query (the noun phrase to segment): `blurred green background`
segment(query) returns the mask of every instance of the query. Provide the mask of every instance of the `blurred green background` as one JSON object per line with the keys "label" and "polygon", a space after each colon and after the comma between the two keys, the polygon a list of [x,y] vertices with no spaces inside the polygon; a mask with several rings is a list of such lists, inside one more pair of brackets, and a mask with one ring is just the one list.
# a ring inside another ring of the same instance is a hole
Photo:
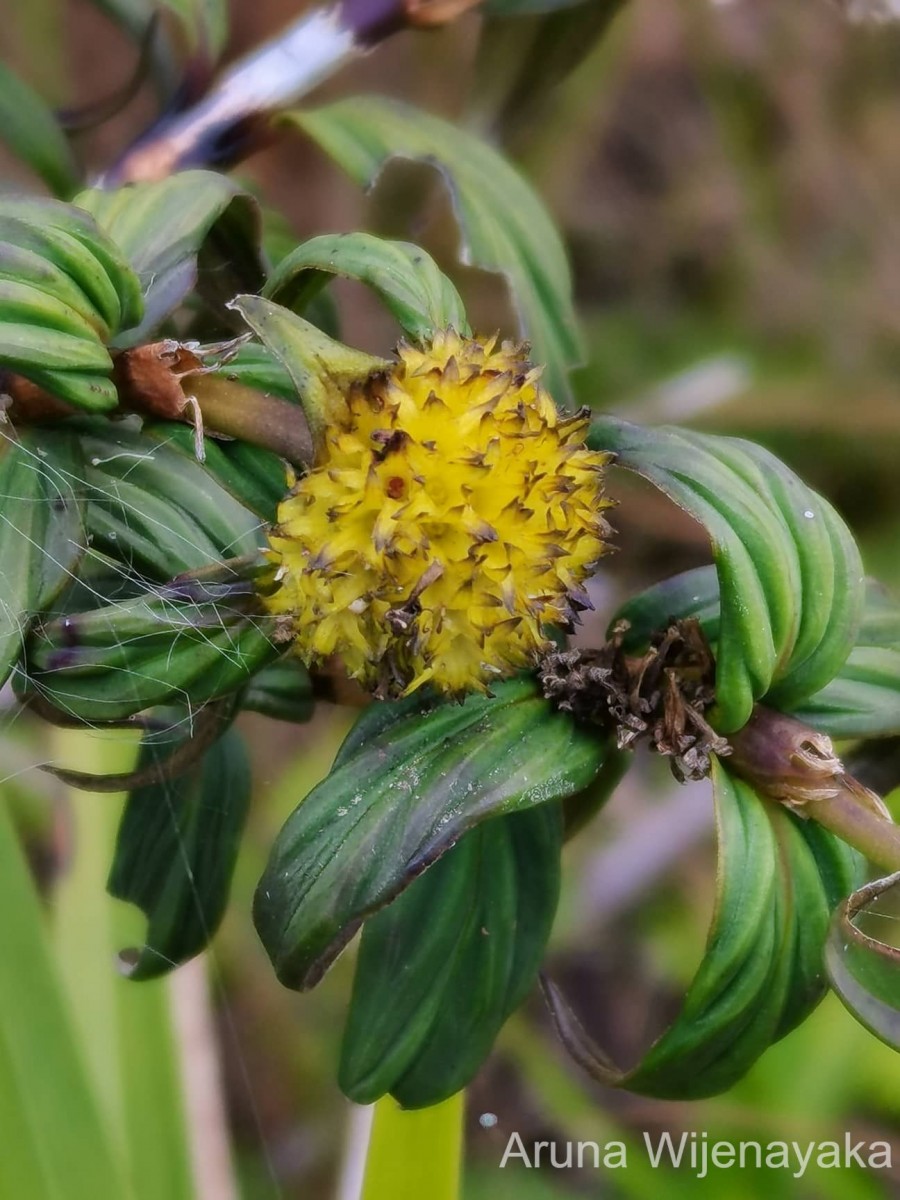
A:
{"label": "blurred green background", "polygon": [[[580,35],[548,65],[546,28],[535,17],[482,26],[474,16],[440,32],[401,35],[321,90],[325,96],[382,90],[474,127],[504,145],[545,197],[570,246],[588,356],[575,382],[582,402],[644,421],[672,421],[761,440],[834,501],[859,534],[870,570],[900,587],[900,417],[893,379],[900,361],[900,24],[853,24],[828,0],[631,0],[601,43]],[[725,1096],[692,1104],[651,1101],[595,1086],[566,1060],[536,996],[508,1025],[469,1097],[465,1200],[557,1200],[567,1196],[864,1199],[900,1195],[900,1060],[863,1031],[832,997]],[[207,958],[208,1010],[201,971],[171,989],[193,1142],[209,1198],[231,1200],[215,1170],[233,1156],[245,1199],[352,1196],[365,1122],[340,1096],[333,1078],[354,953],[352,946],[314,993],[297,997],[278,986],[249,920],[252,892],[276,830],[300,797],[323,775],[354,714],[325,704],[306,728],[242,718],[255,761],[254,809],[225,924]],[[549,962],[591,1033],[623,1063],[631,1062],[673,1014],[702,949],[715,884],[711,800],[705,785],[678,788],[659,762],[641,761],[607,809],[567,850],[565,884]],[[112,971],[108,939],[66,922],[65,905],[77,885],[114,942],[129,918],[103,897],[103,843],[86,831],[95,821],[114,829],[114,798],[72,799],[33,766],[48,756],[46,728],[15,717],[8,705],[0,719],[4,784],[50,902],[84,1041],[106,1038],[108,1012],[90,999],[93,975]],[[312,146],[290,133],[238,172],[287,219],[294,238],[361,227],[420,240],[458,281],[478,327],[512,328],[501,283],[455,264],[456,232],[445,193],[427,169],[393,166],[372,196],[362,197]],[[58,105],[97,100],[127,80],[135,48],[89,0],[31,0],[4,6],[0,55]],[[580,637],[595,642],[620,599],[649,582],[709,559],[701,531],[648,489],[611,472],[617,550],[593,588],[597,614]],[[647,1167],[641,1135],[706,1129],[713,1140],[889,1140],[895,1152],[892,1172],[715,1170],[708,1179]],[[525,1142],[621,1139],[636,1147],[627,1171],[497,1169],[514,1129]],[[125,110],[78,139],[84,160],[98,170],[146,124],[154,108],[147,86]],[[368,350],[387,352],[396,334],[363,290],[338,283],[343,338]],[[282,0],[235,1],[229,55],[236,55],[279,29],[300,7]],[[116,1003],[132,1007],[128,1037],[141,1043],[140,986],[117,980]],[[13,163],[0,159],[4,187],[36,187]],[[135,1119],[153,1127],[154,1092],[131,1100]],[[218,1045],[221,1091],[206,1051],[208,1033]],[[226,1114],[231,1146],[223,1145],[219,1097]]]}

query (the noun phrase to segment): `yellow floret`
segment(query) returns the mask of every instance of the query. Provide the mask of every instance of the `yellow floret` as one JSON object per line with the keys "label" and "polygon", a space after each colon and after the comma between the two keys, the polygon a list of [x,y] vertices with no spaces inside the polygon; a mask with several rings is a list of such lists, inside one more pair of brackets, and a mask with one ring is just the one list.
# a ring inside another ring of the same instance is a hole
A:
{"label": "yellow floret", "polygon": [[273,613],[286,615],[297,650],[308,664],[337,653],[349,674],[384,696],[409,692],[428,682],[448,694],[486,688],[490,681],[531,665],[546,646],[548,626],[569,626],[589,601],[582,585],[607,547],[601,472],[609,456],[584,448],[585,416],[562,418],[518,346],[477,342],[445,330],[426,349],[401,345],[397,365],[362,382],[347,397],[346,413],[328,432],[319,463],[298,482],[279,508],[278,523],[268,536],[275,575],[265,605]]}

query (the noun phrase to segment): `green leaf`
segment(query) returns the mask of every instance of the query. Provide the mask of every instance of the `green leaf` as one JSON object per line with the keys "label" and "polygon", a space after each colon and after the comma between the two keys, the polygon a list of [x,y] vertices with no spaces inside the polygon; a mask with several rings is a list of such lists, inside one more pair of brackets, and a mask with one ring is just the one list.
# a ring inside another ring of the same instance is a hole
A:
{"label": "green leaf", "polygon": [[259,518],[235,498],[210,471],[178,449],[177,442],[183,431],[168,422],[148,424],[140,431],[123,424],[86,426],[80,440],[88,463],[83,478],[83,493],[87,503],[87,522],[94,548],[119,561],[126,576],[167,581],[177,574],[194,571],[220,561],[256,556],[262,537]]}
{"label": "green leaf", "polygon": [[264,295],[300,313],[334,275],[364,282],[378,293],[405,332],[416,341],[425,341],[438,329],[451,327],[464,334],[471,333],[462,302],[452,282],[442,273],[429,255],[415,245],[381,239],[363,232],[315,237],[297,247],[282,260],[267,282]]}
{"label": "green leaf", "polygon": [[0,1195],[40,1200],[96,1200],[100,1197],[132,1198],[110,1131],[103,1121],[99,1102],[87,1073],[65,995],[50,948],[42,903],[30,875],[4,799],[0,807],[0,906],[11,917],[0,923],[0,1116],[2,1120],[4,1151],[0,1158]]}
{"label": "green leaf", "polygon": [[705,954],[676,1020],[634,1069],[622,1073],[591,1043],[554,989],[550,997],[562,1039],[580,1062],[606,1083],[662,1098],[693,1099],[721,1092],[740,1079],[766,1048],[806,1018],[825,992],[823,952],[833,908],[858,882],[861,866],[859,855],[814,822],[802,820],[780,806],[759,798],[744,781],[731,777],[718,761],[713,774],[716,803],[719,852],[716,905]]}
{"label": "green leaf", "polygon": [[838,673],[824,688],[802,702],[793,712],[798,718],[833,737],[884,737],[900,733],[900,604],[880,586],[870,581],[867,591],[866,606],[856,644]]}
{"label": "green leaf", "polygon": [[89,411],[110,409],[119,402],[110,376],[113,364],[105,344],[119,328],[140,318],[141,302],[138,280],[111,243],[86,213],[55,201],[9,196],[0,197],[0,368],[17,372],[61,399]]}
{"label": "green leaf", "polygon": [[[900,604],[877,582],[868,580],[866,588],[865,605],[856,644],[835,676],[819,691],[801,701],[797,707],[783,706],[799,719],[834,738],[886,737],[900,732]],[[623,642],[627,651],[644,651],[651,635],[666,627],[670,620],[695,616],[714,650],[719,637],[719,593],[715,567],[701,567],[665,580],[626,602],[610,623],[610,630],[623,618],[631,624]]]}
{"label": "green leaf", "polygon": [[270,718],[298,723],[308,721],[313,714],[315,703],[312,681],[306,668],[295,654],[289,653],[278,661],[263,669],[256,674],[242,696],[241,707],[245,710],[258,712]]}
{"label": "green leaf", "polygon": [[314,439],[322,437],[335,412],[344,409],[347,388],[387,365],[385,361],[351,348],[331,338],[310,322],[262,296],[239,295],[229,305],[237,311],[288,373],[295,388]]}
{"label": "green leaf", "polygon": [[4,225],[4,233],[15,245],[36,253],[67,274],[88,299],[110,333],[128,328],[141,319],[143,306],[139,281],[120,250],[89,213],[74,205],[32,196],[2,195],[0,199],[0,219],[16,225]]}
{"label": "green leaf", "polygon": [[255,200],[223,175],[204,171],[187,171],[158,182],[132,184],[116,189],[83,191],[75,201],[91,213],[128,258],[142,285],[145,308],[143,322],[118,341],[118,345],[137,345],[197,287],[204,299],[216,306],[218,317],[227,320],[226,303],[239,291],[259,291],[265,278],[259,255],[259,218]]}
{"label": "green leaf", "polygon": [[199,705],[236,691],[258,670],[275,659],[279,652],[272,639],[274,621],[259,614],[252,590],[225,571],[219,579],[184,578],[135,599],[109,604],[83,613],[66,615],[34,630],[27,648],[25,695],[35,693],[62,712],[86,721],[116,721],[163,703]]}
{"label": "green leaf", "polygon": [[855,922],[857,917],[863,915],[900,883],[900,871],[886,878],[874,881],[861,888],[842,902],[835,915],[826,950],[826,963],[831,984],[846,1007],[868,1029],[893,1049],[900,1050],[900,950],[864,933]]}
{"label": "green leaf", "polygon": [[[210,748],[195,768],[173,780],[137,789],[129,795],[121,823],[107,887],[112,896],[137,904],[146,914],[149,922],[143,948],[122,954],[130,979],[145,980],[164,974],[205,949],[217,929],[226,908],[240,840],[249,807],[251,779],[249,762],[242,741],[235,731],[230,730]],[[139,767],[162,761],[172,752],[170,746],[144,741]]]}
{"label": "green leaf", "polygon": [[490,114],[492,126],[508,137],[511,131],[528,130],[543,115],[542,110],[549,94],[592,53],[623,6],[625,0],[594,0],[590,2],[546,0],[496,0],[484,6],[487,16],[482,26],[476,70],[476,109]]}
{"label": "green leaf", "polygon": [[805,485],[777,458],[756,445],[739,439],[709,436],[668,427],[646,429],[608,417],[593,422],[589,441],[593,448],[615,451],[618,464],[645,476],[704,526],[711,540],[721,594],[721,625],[718,644],[716,725],[724,734],[739,729],[749,718],[754,702],[765,697],[775,708],[795,705],[827,684],[846,660],[856,640],[864,598],[864,579],[858,548],[842,520],[828,502]]}
{"label": "green leaf", "polygon": [[345,100],[311,112],[296,112],[289,116],[312,137],[362,186],[373,184],[389,158],[398,157],[425,161],[440,169],[452,193],[463,234],[463,261],[506,276],[523,332],[532,343],[535,362],[546,366],[546,386],[561,404],[570,398],[568,371],[581,360],[581,344],[572,300],[570,271],[561,237],[542,203],[526,180],[495,150],[475,136],[433,116],[384,97],[368,96]]}
{"label": "green leaf", "polygon": [[608,743],[550,708],[529,678],[498,684],[493,697],[470,696],[463,704],[445,703],[417,695],[399,703],[372,705],[345,742],[330,775],[299,805],[280,832],[256,894],[254,911],[257,929],[283,984],[301,989],[315,984],[363,920],[393,899],[470,828],[495,815],[522,810],[578,792],[593,778],[605,759]]}
{"label": "green leaf", "polygon": [[72,575],[84,548],[83,510],[73,486],[79,470],[78,444],[71,435],[58,437],[52,461],[45,456],[39,430],[25,430],[16,441],[0,439],[0,682],[5,681],[21,655],[25,635],[33,617],[51,604]]}
{"label": "green leaf", "polygon": [[719,620],[719,588],[715,566],[705,566],[681,573],[652,586],[623,604],[610,622],[607,632],[607,637],[621,620],[630,624],[622,644],[627,651],[636,652],[646,649],[652,636],[665,629],[675,619],[696,618],[713,648],[718,638]]}
{"label": "green leaf", "polygon": [[289,373],[280,361],[265,347],[254,342],[250,342],[239,347],[221,371],[226,377],[251,388],[273,394],[289,400],[297,401],[297,392]]}
{"label": "green leaf", "polygon": [[[244,508],[267,523],[274,523],[278,505],[288,490],[287,474],[283,460],[275,453],[239,440],[222,440],[205,436],[203,469]],[[181,423],[165,423],[165,446],[175,448],[196,465],[195,430]]]}
{"label": "green leaf", "polygon": [[552,925],[559,893],[562,822],[558,803],[487,821],[472,830],[387,907],[366,922],[363,931],[339,1073],[339,1085],[356,1103],[369,1103],[389,1091],[406,1109],[436,1104],[467,1085],[482,1064],[507,1017],[521,1003],[535,979]]}
{"label": "green leaf", "polygon": [[64,196],[72,193],[78,185],[79,171],[69,144],[51,109],[38,93],[4,65],[0,63],[0,139],[41,178],[55,194]]}

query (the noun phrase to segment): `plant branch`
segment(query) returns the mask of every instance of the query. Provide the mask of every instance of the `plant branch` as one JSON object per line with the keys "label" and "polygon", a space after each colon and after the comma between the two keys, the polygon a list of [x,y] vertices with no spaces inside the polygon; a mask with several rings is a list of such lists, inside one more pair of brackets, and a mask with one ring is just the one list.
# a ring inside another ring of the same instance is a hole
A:
{"label": "plant branch", "polygon": [[730,739],[729,767],[748,781],[762,794],[787,806],[805,818],[813,819],[862,853],[875,865],[891,872],[900,870],[900,831],[880,798],[844,770],[829,738],[792,717],[757,705],[749,723]]}
{"label": "plant branch", "polygon": [[272,137],[268,116],[289,106],[354,59],[400,29],[441,24],[476,6],[479,0],[340,0],[336,7],[307,12],[275,38],[231,66],[196,105],[179,114],[167,114],[146,132],[98,181],[100,187],[117,187],[129,182],[159,180],[188,167],[231,165],[263,146]]}

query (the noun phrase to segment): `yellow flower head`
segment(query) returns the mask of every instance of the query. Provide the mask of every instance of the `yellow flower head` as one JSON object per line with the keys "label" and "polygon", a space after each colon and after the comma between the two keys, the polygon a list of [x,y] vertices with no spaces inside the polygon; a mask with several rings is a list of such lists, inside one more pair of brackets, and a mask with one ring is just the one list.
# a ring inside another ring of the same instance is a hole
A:
{"label": "yellow flower head", "polygon": [[606,547],[602,470],[609,456],[584,448],[585,415],[562,419],[519,346],[465,339],[451,330],[439,333],[426,349],[401,345],[395,367],[374,374],[349,391],[345,413],[328,429],[318,462],[279,506],[278,523],[269,536],[275,579],[265,602],[270,612],[287,615],[297,650],[308,663],[338,653],[349,674],[385,696],[409,692],[428,682],[449,694],[484,689],[489,681],[530,665],[548,644],[545,630],[552,625],[569,626],[589,601],[582,585]]}

